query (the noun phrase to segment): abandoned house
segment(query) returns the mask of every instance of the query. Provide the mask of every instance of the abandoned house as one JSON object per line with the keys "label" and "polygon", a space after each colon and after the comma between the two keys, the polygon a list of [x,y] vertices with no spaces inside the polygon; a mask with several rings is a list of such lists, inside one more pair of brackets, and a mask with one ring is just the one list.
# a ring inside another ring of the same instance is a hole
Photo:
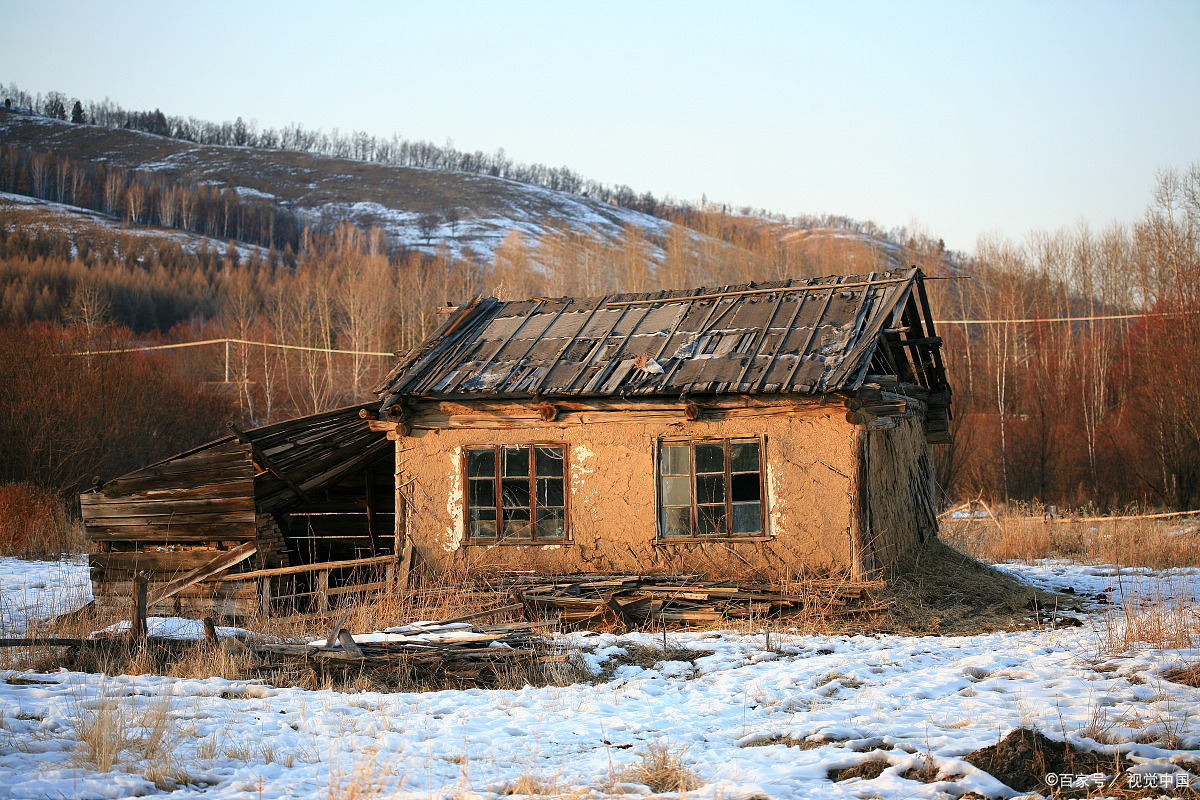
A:
{"label": "abandoned house", "polygon": [[480,299],[448,311],[440,328],[402,359],[378,388],[381,400],[232,435],[104,484],[81,498],[86,531],[98,550],[91,559],[97,601],[126,604],[137,572],[147,576],[150,613],[236,617],[256,611],[323,610],[341,598],[406,582],[410,569],[512,569],[548,572],[683,572],[722,577],[865,573],[896,566],[936,529],[930,443],[949,441],[950,394],[920,270],[911,269],[852,276],[594,298]]}
{"label": "abandoned house", "polygon": [[417,564],[435,568],[516,569],[554,573],[687,571],[709,576],[775,576],[846,572],[856,576],[895,565],[937,529],[929,443],[949,441],[950,392],[920,270],[912,269],[853,276],[587,299],[543,298],[506,302],[488,298],[453,309],[436,332],[402,359],[378,389],[383,399],[371,428],[396,441],[396,470],[405,536]]}

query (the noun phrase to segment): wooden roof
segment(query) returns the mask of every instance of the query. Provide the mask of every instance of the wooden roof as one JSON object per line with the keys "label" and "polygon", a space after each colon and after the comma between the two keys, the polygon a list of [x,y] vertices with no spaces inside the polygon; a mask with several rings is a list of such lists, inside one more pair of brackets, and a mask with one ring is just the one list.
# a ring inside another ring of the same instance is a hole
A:
{"label": "wooden roof", "polygon": [[[261,510],[273,511],[303,499],[303,495],[318,491],[391,452],[392,446],[382,434],[372,432],[358,412],[376,404],[372,403],[351,406],[281,422],[230,435],[106,482],[101,493],[110,502],[145,493],[149,499],[169,489],[166,500],[177,500],[174,495],[191,486],[206,487],[205,493],[224,497],[251,497]],[[232,485],[223,492],[213,492],[212,485],[229,483],[242,487],[235,493]],[[176,513],[168,509],[163,514]]]}
{"label": "wooden roof", "polygon": [[456,309],[435,333],[403,358],[376,390],[385,396],[384,409],[404,395],[436,398],[681,395],[686,393],[813,394],[858,388],[868,373],[891,375],[935,390],[946,384],[939,339],[934,332],[920,269],[854,275],[585,299],[541,298],[507,302],[487,297]]}

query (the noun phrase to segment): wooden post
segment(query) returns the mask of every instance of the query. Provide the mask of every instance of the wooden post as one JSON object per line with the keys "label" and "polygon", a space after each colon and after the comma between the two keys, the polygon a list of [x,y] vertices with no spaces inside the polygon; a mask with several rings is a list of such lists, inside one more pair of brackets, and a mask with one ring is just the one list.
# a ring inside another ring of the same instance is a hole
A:
{"label": "wooden post", "polygon": [[265,577],[258,580],[260,611],[264,618],[269,618],[271,614],[272,596],[271,577]]}
{"label": "wooden post", "polygon": [[208,643],[212,645],[216,645],[219,644],[219,638],[216,629],[215,623],[212,617],[210,616],[202,618],[205,633],[205,637]]}
{"label": "wooden post", "polygon": [[393,576],[394,583],[389,581],[392,591],[408,589],[414,554],[411,540],[408,535],[406,522],[407,508],[406,497],[403,490],[404,474],[402,453],[404,448],[403,439],[397,439],[395,446],[395,465],[394,474],[395,491],[394,514],[394,551],[398,560]]}
{"label": "wooden post", "polygon": [[147,610],[147,590],[149,579],[140,569],[134,578],[134,591],[131,620],[131,635],[137,641],[144,641],[148,635]]}
{"label": "wooden post", "polygon": [[329,570],[322,570],[318,572],[317,591],[317,597],[318,611],[323,613],[328,610],[329,606],[329,594],[328,596],[330,572]]}

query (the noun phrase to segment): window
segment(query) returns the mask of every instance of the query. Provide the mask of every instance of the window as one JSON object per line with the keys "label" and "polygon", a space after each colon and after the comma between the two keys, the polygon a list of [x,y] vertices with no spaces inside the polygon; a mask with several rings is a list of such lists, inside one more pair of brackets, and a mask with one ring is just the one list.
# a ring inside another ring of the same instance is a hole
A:
{"label": "window", "polygon": [[470,539],[482,542],[525,542],[562,539],[566,538],[565,447],[561,445],[468,447],[465,451],[467,487],[467,526]]}
{"label": "window", "polygon": [[661,537],[756,536],[765,534],[765,508],[763,497],[762,440],[755,438],[660,443],[658,460],[659,504],[659,529]]}

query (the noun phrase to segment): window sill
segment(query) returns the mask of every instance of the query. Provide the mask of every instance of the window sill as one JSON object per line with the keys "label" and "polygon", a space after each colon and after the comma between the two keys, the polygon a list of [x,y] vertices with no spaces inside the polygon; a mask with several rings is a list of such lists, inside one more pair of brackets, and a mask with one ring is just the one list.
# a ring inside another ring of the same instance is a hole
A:
{"label": "window sill", "polygon": [[556,539],[521,540],[513,539],[489,539],[467,538],[462,542],[464,546],[520,546],[527,547],[573,545],[573,540],[565,537]]}
{"label": "window sill", "polygon": [[657,536],[654,542],[655,547],[673,544],[688,544],[714,542],[727,543],[759,543],[771,541],[773,537],[768,534],[757,534],[755,535],[718,535],[683,537],[669,537]]}

